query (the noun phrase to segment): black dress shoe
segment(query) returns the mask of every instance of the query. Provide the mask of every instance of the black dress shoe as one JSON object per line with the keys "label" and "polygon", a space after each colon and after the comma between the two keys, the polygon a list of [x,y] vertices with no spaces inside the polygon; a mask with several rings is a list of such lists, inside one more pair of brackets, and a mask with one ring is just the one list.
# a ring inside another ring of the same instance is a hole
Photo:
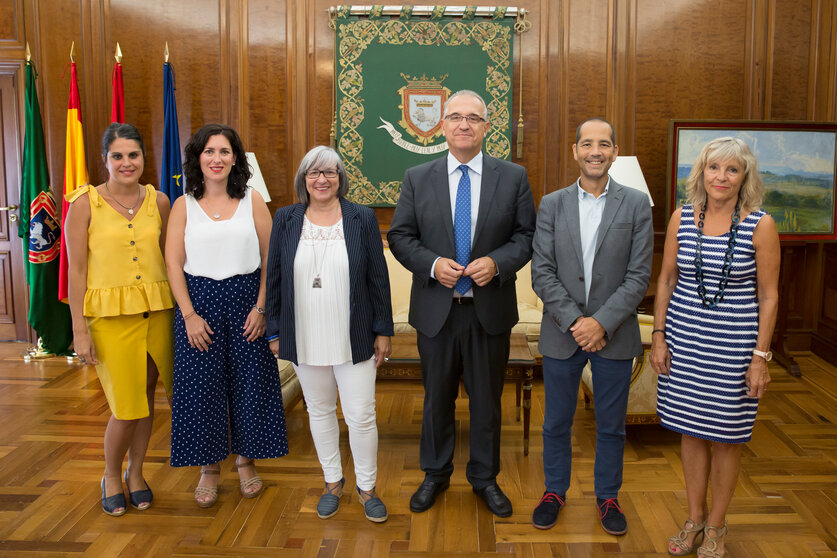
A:
{"label": "black dress shoe", "polygon": [[446,490],[449,486],[449,480],[441,481],[436,481],[426,478],[412,496],[410,500],[410,510],[414,512],[423,512],[432,507],[437,496]]}
{"label": "black dress shoe", "polygon": [[492,513],[499,517],[508,517],[512,515],[512,504],[496,483],[495,483],[479,489],[473,488],[474,492],[483,499]]}

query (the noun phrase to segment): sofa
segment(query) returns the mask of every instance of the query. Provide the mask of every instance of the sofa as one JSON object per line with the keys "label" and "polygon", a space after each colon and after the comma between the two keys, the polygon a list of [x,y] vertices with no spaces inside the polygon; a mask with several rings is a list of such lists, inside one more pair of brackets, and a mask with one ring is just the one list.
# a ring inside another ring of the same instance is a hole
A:
{"label": "sofa", "polygon": [[[644,353],[634,361],[629,398],[627,424],[660,422],[655,414],[657,377],[648,360],[654,317],[640,313],[639,317]],[[538,350],[538,343],[543,310],[542,302],[535,293],[532,287],[530,262],[517,273],[516,289],[517,293],[519,320],[511,332],[525,334],[531,352],[539,364],[543,357]],[[389,273],[395,333],[416,331],[408,323],[410,292],[413,275],[397,261],[387,247],[384,251]],[[582,374],[582,391],[586,409],[590,409],[592,398],[592,373],[588,364]]]}
{"label": "sofa", "polygon": [[284,408],[286,412],[293,408],[302,398],[302,393],[300,384],[291,362],[277,358],[277,364],[280,376],[281,388]]}

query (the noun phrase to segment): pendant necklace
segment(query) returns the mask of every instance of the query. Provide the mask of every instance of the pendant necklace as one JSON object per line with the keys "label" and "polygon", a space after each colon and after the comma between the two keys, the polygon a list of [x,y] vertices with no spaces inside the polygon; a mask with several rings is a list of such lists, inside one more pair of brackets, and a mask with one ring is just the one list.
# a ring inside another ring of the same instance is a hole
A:
{"label": "pendant necklace", "polygon": [[698,294],[704,307],[714,308],[723,300],[732,266],[733,255],[736,242],[740,217],[740,208],[737,202],[731,220],[731,224],[728,243],[724,257],[718,289],[712,297],[707,296],[704,281],[702,252],[704,219],[707,206],[704,204],[699,213],[696,253],[694,260],[696,271],[695,275],[698,283]]}
{"label": "pendant necklace", "polygon": [[312,288],[322,288],[321,273],[330,240],[330,235],[331,231],[329,230],[327,234],[321,260],[318,260],[316,243],[312,241],[311,245],[313,250],[316,275],[313,280]]}
{"label": "pendant necklace", "polygon": [[124,209],[126,209],[129,215],[134,215],[134,209],[140,201],[141,193],[141,186],[138,185],[138,191],[137,198],[134,204],[129,207],[124,205],[113,195],[109,189],[108,180],[105,184],[107,192],[110,196],[118,205]]}

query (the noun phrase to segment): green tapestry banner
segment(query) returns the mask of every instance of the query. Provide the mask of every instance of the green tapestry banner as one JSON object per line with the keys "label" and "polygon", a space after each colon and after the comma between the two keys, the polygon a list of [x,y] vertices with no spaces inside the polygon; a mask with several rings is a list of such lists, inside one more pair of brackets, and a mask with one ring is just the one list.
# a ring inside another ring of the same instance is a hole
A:
{"label": "green tapestry banner", "polygon": [[336,148],[343,161],[350,179],[349,198],[357,203],[374,206],[394,206],[397,202],[404,173],[407,168],[444,155],[448,149],[442,133],[442,107],[448,97],[457,90],[470,89],[482,95],[488,106],[489,129],[484,144],[484,151],[495,158],[510,159],[512,134],[513,19],[505,17],[505,8],[496,8],[492,17],[476,17],[474,8],[467,8],[461,17],[446,16],[444,6],[436,7],[430,17],[414,17],[409,6],[405,6],[398,17],[382,16],[381,6],[373,6],[368,16],[350,16],[350,6],[338,6],[336,22]]}

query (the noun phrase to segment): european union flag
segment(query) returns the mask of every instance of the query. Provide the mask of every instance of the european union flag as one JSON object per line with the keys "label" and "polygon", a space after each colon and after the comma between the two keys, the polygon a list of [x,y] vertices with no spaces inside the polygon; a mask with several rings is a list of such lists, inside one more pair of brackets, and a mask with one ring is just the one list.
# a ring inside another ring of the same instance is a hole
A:
{"label": "european union flag", "polygon": [[172,204],[183,192],[183,175],[181,154],[175,97],[174,78],[171,65],[167,61],[164,65],[164,134],[162,169],[160,184],[160,190],[168,196]]}

